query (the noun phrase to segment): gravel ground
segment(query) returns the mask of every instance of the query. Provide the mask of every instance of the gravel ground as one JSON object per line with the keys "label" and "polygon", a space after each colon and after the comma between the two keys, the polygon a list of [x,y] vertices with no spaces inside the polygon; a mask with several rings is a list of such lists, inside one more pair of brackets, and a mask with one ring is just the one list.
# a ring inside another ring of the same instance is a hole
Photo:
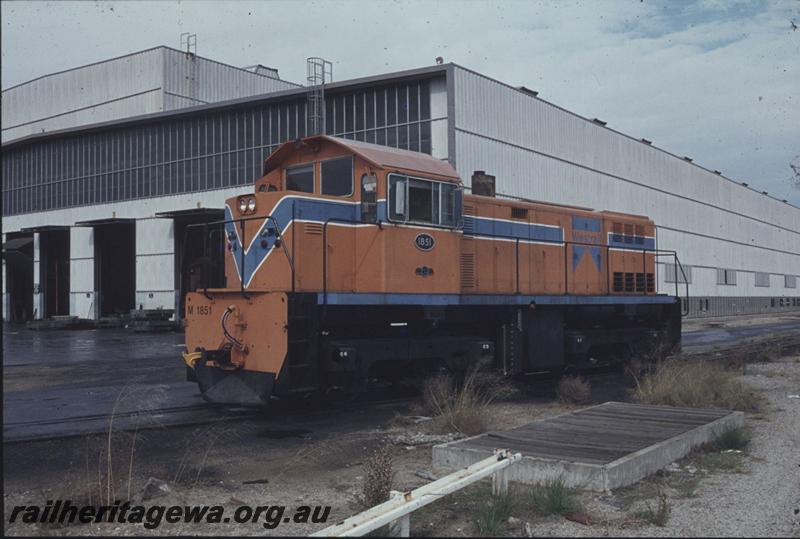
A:
{"label": "gravel ground", "polygon": [[[800,394],[800,356],[770,363],[748,365],[746,381],[763,392],[769,403],[762,413],[746,417],[754,435],[748,456],[736,459],[740,470],[705,469],[701,462],[681,462],[681,470],[653,477],[609,495],[580,494],[582,509],[596,521],[590,527],[555,516],[543,517],[523,509],[511,514],[517,519],[497,530],[500,534],[530,536],[800,536],[800,486],[800,398],[788,398]],[[247,422],[226,427],[231,431],[215,440],[199,481],[172,483],[173,494],[157,500],[159,504],[223,504],[230,509],[240,504],[331,505],[331,522],[358,512],[352,501],[362,485],[364,457],[386,438],[394,440],[395,488],[408,491],[427,482],[414,474],[417,469],[430,469],[431,442],[421,424],[401,428],[393,418],[400,411],[388,406],[335,414],[335,420],[324,413],[299,423]],[[4,505],[7,513],[12,505],[36,503],[45,498],[73,494],[84,479],[85,441],[57,441],[6,448]],[[479,536],[475,518],[487,499],[465,491],[422,509],[412,517],[412,535]],[[144,436],[137,447],[137,465],[142,481],[151,476],[168,479],[175,475],[174,467],[184,459],[186,441],[195,440],[193,428],[160,430]],[[154,531],[159,534],[200,535],[303,535],[325,526],[320,524],[288,525],[266,531],[259,525],[229,525],[168,525]],[[491,408],[491,428],[504,429],[562,412],[569,407],[546,399],[494,404]],[[154,533],[139,526],[105,524],[56,529],[18,524],[6,528],[7,535],[148,535]],[[653,504],[659,487],[667,494],[672,513],[665,527],[641,523],[632,517],[648,503]],[[593,381],[593,401],[619,400],[619,380],[611,378],[603,388],[600,380]],[[273,437],[270,433],[280,433],[280,426],[303,430],[288,437]],[[247,485],[245,481],[269,477],[269,483]],[[198,431],[218,433],[216,428],[198,427]]]}
{"label": "gravel ground", "polygon": [[769,403],[762,415],[750,415],[746,420],[753,434],[749,455],[743,459],[741,473],[712,472],[701,479],[692,497],[679,497],[668,489],[672,510],[666,526],[619,526],[625,514],[619,510],[621,495],[605,496],[585,496],[582,500],[589,515],[613,521],[606,525],[584,526],[556,516],[533,522],[517,531],[533,536],[638,536],[697,537],[701,536],[778,537],[800,537],[800,399],[788,396],[800,394],[800,356],[771,363],[749,365],[745,381],[763,392]]}

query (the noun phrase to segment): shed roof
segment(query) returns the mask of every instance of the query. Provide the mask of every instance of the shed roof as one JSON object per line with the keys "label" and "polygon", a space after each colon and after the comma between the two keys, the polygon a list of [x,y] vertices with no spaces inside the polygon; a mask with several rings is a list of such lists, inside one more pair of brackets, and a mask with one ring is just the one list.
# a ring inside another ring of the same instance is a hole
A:
{"label": "shed roof", "polygon": [[[302,144],[311,144],[323,142],[329,142],[343,147],[374,165],[378,167],[389,169],[399,169],[458,180],[459,175],[449,162],[438,159],[424,153],[400,149],[358,141],[322,135],[303,138]],[[286,157],[295,149],[296,141],[294,142],[287,142],[278,147],[265,161],[265,174],[279,167]]]}

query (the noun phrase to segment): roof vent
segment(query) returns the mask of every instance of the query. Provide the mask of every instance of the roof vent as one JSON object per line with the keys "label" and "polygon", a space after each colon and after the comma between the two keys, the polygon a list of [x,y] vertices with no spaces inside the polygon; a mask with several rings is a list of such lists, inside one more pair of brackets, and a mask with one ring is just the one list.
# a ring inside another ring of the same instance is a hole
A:
{"label": "roof vent", "polygon": [[788,203],[789,202],[785,199],[782,199],[783,204],[784,203]]}
{"label": "roof vent", "polygon": [[713,172],[718,175],[722,175],[721,171],[717,170],[714,170]]}
{"label": "roof vent", "polygon": [[592,121],[597,124],[602,126],[606,126],[607,122],[601,120],[597,118],[593,118],[593,120]]}
{"label": "roof vent", "polygon": [[768,192],[766,191],[762,191],[762,194],[767,195],[768,195]]}
{"label": "roof vent", "polygon": [[534,90],[532,90],[524,86],[519,86],[515,88],[521,92],[531,96],[533,97],[537,97],[539,92]]}
{"label": "roof vent", "polygon": [[690,157],[686,156],[684,156],[683,159],[688,162],[692,162],[694,160]]}
{"label": "roof vent", "polygon": [[246,66],[241,69],[243,69],[251,72],[256,74],[280,80],[277,69],[259,64],[255,64],[257,65]]}
{"label": "roof vent", "polygon": [[644,138],[639,139],[644,143],[650,145],[652,144],[652,141]]}

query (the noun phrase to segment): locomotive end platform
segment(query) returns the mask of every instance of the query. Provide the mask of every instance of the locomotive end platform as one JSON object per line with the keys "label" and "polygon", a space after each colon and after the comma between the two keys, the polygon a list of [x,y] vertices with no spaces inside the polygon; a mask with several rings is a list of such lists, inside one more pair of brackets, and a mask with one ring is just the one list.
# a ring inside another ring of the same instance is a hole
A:
{"label": "locomotive end platform", "polygon": [[744,413],[717,409],[697,409],[608,402],[602,404],[537,421],[506,431],[495,431],[466,439],[435,446],[433,450],[433,467],[439,471],[452,471],[468,466],[485,458],[500,448],[522,453],[523,459],[508,470],[509,480],[529,484],[534,484],[561,477],[569,487],[604,492],[632,484],[686,455],[694,448],[713,440],[716,433],[731,427],[741,427],[744,423]]}

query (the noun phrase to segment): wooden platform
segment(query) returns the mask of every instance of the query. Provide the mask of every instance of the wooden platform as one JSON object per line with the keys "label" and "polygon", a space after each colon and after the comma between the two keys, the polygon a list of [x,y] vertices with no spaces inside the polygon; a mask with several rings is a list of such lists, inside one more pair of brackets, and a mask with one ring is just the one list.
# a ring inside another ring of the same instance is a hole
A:
{"label": "wooden platform", "polygon": [[559,475],[571,486],[593,490],[605,491],[635,482],[689,453],[694,447],[713,440],[715,434],[725,427],[743,425],[743,413],[726,410],[681,408],[610,402],[530,423],[508,431],[497,431],[433,447],[433,467],[442,470],[452,470],[469,465],[491,454],[494,449],[506,449],[523,454],[523,461],[509,470],[511,480],[533,484]]}

